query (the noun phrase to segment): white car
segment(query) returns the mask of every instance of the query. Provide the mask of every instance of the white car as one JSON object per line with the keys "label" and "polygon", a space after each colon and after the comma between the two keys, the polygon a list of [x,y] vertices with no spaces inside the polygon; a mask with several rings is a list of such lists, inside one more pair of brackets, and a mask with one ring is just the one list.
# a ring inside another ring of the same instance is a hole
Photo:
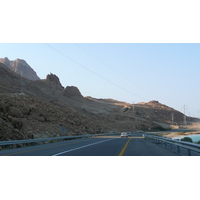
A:
{"label": "white car", "polygon": [[127,139],[128,135],[126,132],[122,132],[121,134],[121,138],[126,137]]}

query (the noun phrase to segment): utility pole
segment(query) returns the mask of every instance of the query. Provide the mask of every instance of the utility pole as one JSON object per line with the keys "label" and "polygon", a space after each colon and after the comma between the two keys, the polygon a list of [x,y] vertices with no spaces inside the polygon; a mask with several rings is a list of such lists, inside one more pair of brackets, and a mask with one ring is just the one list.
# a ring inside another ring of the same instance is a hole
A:
{"label": "utility pole", "polygon": [[189,117],[189,125],[190,123],[190,112],[188,113]]}
{"label": "utility pole", "polygon": [[174,113],[172,113],[172,126],[174,123]]}
{"label": "utility pole", "polygon": [[134,117],[134,101],[132,104],[133,114]]}
{"label": "utility pole", "polygon": [[184,105],[183,110],[184,108],[184,125],[187,125],[186,117],[185,113],[187,108],[186,107],[188,106]]}
{"label": "utility pole", "polygon": [[134,101],[132,105],[133,112],[134,114]]}
{"label": "utility pole", "polygon": [[23,94],[23,85],[22,74],[22,70],[21,72],[21,94]]}

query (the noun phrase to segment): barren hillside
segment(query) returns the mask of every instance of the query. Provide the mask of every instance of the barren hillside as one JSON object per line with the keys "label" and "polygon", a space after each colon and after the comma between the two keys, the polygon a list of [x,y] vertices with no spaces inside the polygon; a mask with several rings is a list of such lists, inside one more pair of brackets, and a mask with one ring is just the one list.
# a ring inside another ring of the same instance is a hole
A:
{"label": "barren hillside", "polygon": [[[92,97],[83,97],[78,88],[74,86],[63,87],[60,83],[59,79],[56,75],[52,74],[47,75],[46,79],[42,80],[29,80],[20,76],[1,63],[0,64],[0,140],[34,138],[58,136],[65,135],[84,134],[91,133],[89,134],[108,132],[114,132],[142,130],[148,130],[148,127],[155,127],[159,125],[165,125],[166,128],[172,123],[171,118],[172,113],[174,113],[174,124],[180,124],[183,120],[183,114],[165,105],[161,104],[157,101],[153,101],[146,103],[135,104],[133,109],[132,105],[127,103],[111,99],[96,99]],[[65,127],[66,132],[62,132],[62,127]],[[193,121],[198,119],[192,119]]]}

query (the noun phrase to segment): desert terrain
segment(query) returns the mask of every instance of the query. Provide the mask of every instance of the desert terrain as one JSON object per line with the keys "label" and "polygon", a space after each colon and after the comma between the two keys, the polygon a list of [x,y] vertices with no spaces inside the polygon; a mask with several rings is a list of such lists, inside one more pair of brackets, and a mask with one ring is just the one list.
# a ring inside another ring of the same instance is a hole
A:
{"label": "desert terrain", "polygon": [[[135,104],[131,104],[111,99],[98,99],[88,96],[84,97],[76,86],[69,86],[63,87],[56,75],[51,73],[46,76],[46,79],[40,79],[34,71],[25,61],[18,59],[16,64],[13,60],[12,65],[6,66],[9,60],[4,58],[0,60],[0,140],[11,140],[50,137],[68,135],[89,134],[128,131],[132,132],[139,130],[147,131],[159,128],[164,129],[177,128],[183,125],[184,114],[163,104],[156,100]],[[25,68],[25,72],[21,74],[16,72],[20,65],[24,65],[20,69]],[[194,124],[200,121],[196,118],[190,118],[190,123]],[[174,120],[172,125],[172,113],[174,113]],[[27,77],[22,77],[24,73]]]}

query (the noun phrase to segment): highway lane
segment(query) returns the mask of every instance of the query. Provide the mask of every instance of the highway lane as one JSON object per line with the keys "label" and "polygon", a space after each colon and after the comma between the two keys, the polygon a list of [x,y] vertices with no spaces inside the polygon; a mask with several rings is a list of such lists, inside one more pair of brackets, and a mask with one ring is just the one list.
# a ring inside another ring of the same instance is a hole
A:
{"label": "highway lane", "polygon": [[88,148],[80,149],[79,149],[72,151],[61,152],[60,156],[77,156],[75,155],[81,156],[85,155],[90,156],[178,156],[178,154],[146,140],[145,140],[139,135],[140,136],[135,136],[127,138],[119,138],[119,137],[114,140],[111,140],[102,144],[100,143],[94,146],[95,147],[89,146]]}
{"label": "highway lane", "polygon": [[[5,150],[0,151],[0,155],[9,156],[51,156],[60,152],[76,148],[87,145],[92,143],[99,142],[100,140],[96,138],[87,138],[83,139],[79,139],[63,141],[63,142],[52,143],[41,145],[27,147],[21,148],[17,148],[13,149]],[[102,142],[102,139],[101,140]]]}
{"label": "highway lane", "polygon": [[150,142],[144,139],[138,138],[131,138],[129,143],[123,155],[124,156],[178,156],[178,154],[156,144]]}
{"label": "highway lane", "polygon": [[64,151],[57,154],[54,156],[118,156],[123,148],[127,141],[127,139],[123,138],[122,139],[118,137],[112,137],[108,138],[104,138],[103,142],[101,142],[103,138],[99,138],[97,139],[101,140],[93,145],[90,145],[86,147],[82,148],[72,149],[68,151]]}
{"label": "highway lane", "polygon": [[121,138],[118,136],[109,136],[80,139],[70,140],[61,142],[45,144],[45,145],[32,146],[23,148],[19,148],[7,150],[0,151],[0,155],[9,156],[120,156],[176,156],[179,155],[171,151],[160,146],[143,139],[141,134],[133,134],[133,137],[127,138]]}
{"label": "highway lane", "polygon": [[[63,142],[51,143],[43,145],[32,146],[28,147],[11,149],[5,150],[0,151],[0,156],[56,156],[58,154],[62,156],[67,154],[65,153],[66,154],[61,153],[64,152],[68,151],[68,155],[72,155],[83,156],[92,155],[96,156],[101,155],[117,155],[123,147],[126,142],[127,141],[121,140],[116,137],[94,137],[96,138],[91,138],[79,139],[64,141]],[[111,142],[115,140],[118,142]],[[104,144],[107,143],[109,144]]]}

